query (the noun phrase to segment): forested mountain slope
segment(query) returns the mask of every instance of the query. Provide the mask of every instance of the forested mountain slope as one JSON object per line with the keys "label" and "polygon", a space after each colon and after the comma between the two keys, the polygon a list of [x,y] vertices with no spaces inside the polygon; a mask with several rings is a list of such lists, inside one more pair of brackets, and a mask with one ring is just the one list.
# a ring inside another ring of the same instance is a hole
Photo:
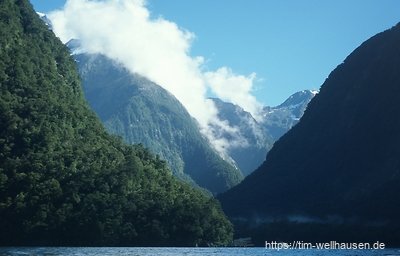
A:
{"label": "forested mountain slope", "polygon": [[131,246],[148,245],[165,245],[226,244],[232,236],[232,229],[215,200],[180,182],[174,178],[165,163],[140,146],[127,146],[119,140],[109,135],[85,102],[75,64],[68,50],[43,23],[27,0],[2,0],[0,4],[0,159],[0,245],[127,245]]}

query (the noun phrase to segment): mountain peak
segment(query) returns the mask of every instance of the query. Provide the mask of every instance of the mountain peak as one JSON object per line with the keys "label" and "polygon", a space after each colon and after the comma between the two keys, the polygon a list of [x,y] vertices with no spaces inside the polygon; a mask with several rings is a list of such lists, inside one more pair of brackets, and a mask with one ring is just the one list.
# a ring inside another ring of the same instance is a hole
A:
{"label": "mountain peak", "polygon": [[265,107],[263,110],[264,120],[263,124],[270,133],[274,140],[277,140],[297,123],[303,115],[309,103],[318,92],[314,90],[305,90],[294,93],[286,100],[281,104],[275,107]]}
{"label": "mountain peak", "polygon": [[290,106],[293,107],[299,104],[303,104],[306,100],[308,102],[319,92],[315,90],[302,90],[291,95],[290,97],[277,107],[277,108],[288,107]]}

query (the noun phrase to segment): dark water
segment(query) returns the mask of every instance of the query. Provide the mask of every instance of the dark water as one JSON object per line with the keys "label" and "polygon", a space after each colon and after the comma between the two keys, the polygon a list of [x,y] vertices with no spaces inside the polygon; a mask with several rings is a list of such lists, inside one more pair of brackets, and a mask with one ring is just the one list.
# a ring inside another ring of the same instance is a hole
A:
{"label": "dark water", "polygon": [[282,250],[278,251],[274,250],[268,250],[264,248],[67,248],[63,247],[45,248],[41,248],[37,247],[33,248],[17,247],[10,247],[8,248],[0,248],[0,256],[87,256],[120,256],[176,256],[245,256],[249,255],[262,256],[292,256],[290,255],[299,256],[336,256],[340,255],[349,256],[396,256],[400,256],[400,249],[370,250]]}

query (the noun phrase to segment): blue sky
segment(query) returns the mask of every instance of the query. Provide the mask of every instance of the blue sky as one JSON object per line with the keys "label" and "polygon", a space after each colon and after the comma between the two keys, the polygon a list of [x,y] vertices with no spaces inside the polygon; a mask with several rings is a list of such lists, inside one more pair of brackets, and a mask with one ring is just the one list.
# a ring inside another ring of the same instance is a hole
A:
{"label": "blue sky", "polygon": [[[375,34],[391,27],[400,21],[400,0],[313,0],[302,1],[288,0],[253,0],[249,1],[239,0],[235,1],[221,0],[195,0],[191,1],[173,0],[148,0],[146,4],[154,17],[161,16],[194,33],[196,37],[191,50],[192,55],[200,55],[205,57],[207,61],[206,66],[211,69],[215,69],[221,66],[229,66],[234,72],[246,75],[256,72],[257,76],[254,93],[259,101],[267,105],[276,105],[282,102],[291,94],[302,89],[318,89],[332,70],[343,61],[346,56],[364,41]],[[62,7],[65,1],[55,0],[31,0],[36,10],[42,12],[47,12]]]}

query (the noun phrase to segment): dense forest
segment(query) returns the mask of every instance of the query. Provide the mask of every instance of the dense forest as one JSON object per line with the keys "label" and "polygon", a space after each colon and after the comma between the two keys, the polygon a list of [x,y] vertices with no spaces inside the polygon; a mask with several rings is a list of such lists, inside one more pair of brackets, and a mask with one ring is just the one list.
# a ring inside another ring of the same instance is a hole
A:
{"label": "dense forest", "polygon": [[224,245],[232,239],[232,226],[226,218],[216,200],[176,180],[164,162],[141,146],[127,146],[119,139],[108,135],[95,114],[91,112],[84,98],[75,64],[68,50],[54,35],[39,18],[27,0],[1,0],[0,5],[0,149],[0,245],[174,245]]}
{"label": "dense forest", "polygon": [[[400,132],[400,32],[400,23],[392,28],[376,35],[365,42],[348,56],[329,76],[322,86],[320,91],[310,103],[304,115],[298,124],[274,144],[263,165],[240,184],[220,197],[224,210],[233,220],[248,219],[248,225],[241,223],[241,233],[265,238],[272,236],[290,240],[327,238],[331,240],[360,241],[384,240],[390,245],[400,245]],[[251,228],[252,224],[264,222],[263,227]]]}

